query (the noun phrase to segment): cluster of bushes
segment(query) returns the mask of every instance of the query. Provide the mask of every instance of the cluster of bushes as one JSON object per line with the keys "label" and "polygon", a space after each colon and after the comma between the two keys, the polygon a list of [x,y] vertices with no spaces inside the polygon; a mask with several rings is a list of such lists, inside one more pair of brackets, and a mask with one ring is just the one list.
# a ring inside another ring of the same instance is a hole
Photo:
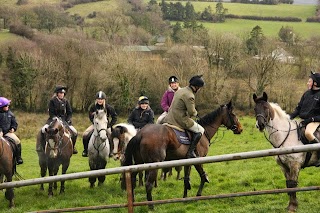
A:
{"label": "cluster of bushes", "polygon": [[306,22],[316,22],[320,23],[320,16],[314,16],[316,17],[311,17],[307,18]]}
{"label": "cluster of bushes", "polygon": [[263,4],[272,5],[276,5],[280,3],[289,4],[293,4],[294,0],[231,0],[232,3],[238,3],[255,4]]}
{"label": "cluster of bushes", "polygon": [[301,22],[302,20],[302,19],[295,17],[276,17],[278,16],[272,17],[268,17],[256,16],[240,15],[228,14],[224,16],[227,18],[242,19],[255,20],[272,21],[276,21],[293,22]]}
{"label": "cluster of bushes", "polygon": [[32,39],[34,35],[34,31],[29,27],[25,25],[19,24],[14,24],[10,25],[9,29],[10,33],[13,33],[17,35],[22,36],[29,39]]}

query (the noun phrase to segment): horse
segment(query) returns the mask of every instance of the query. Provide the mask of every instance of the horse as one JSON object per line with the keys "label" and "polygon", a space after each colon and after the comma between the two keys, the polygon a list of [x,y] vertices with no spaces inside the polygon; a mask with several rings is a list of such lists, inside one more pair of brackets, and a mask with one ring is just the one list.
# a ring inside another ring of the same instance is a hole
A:
{"label": "horse", "polygon": [[[126,148],[124,160],[122,165],[125,166],[136,164],[159,162],[171,160],[185,159],[189,145],[181,144],[178,140],[176,135],[173,129],[167,125],[155,124],[149,124],[143,128],[131,139]],[[233,110],[232,102],[230,101],[228,104],[219,106],[219,108],[206,115],[198,120],[199,124],[204,127],[205,131],[197,145],[196,151],[200,157],[206,156],[208,152],[211,139],[221,125],[223,125],[232,130],[234,134],[239,134],[243,131],[241,125]],[[157,169],[153,170],[149,170],[147,174],[145,188],[146,186],[146,196],[148,201],[152,201],[152,192],[153,184],[156,180],[157,176]],[[198,189],[197,196],[201,196],[204,184],[209,181],[207,175],[204,170],[202,164],[194,165],[201,178],[201,181]],[[189,179],[191,166],[185,166],[184,171],[185,175],[184,180],[184,192],[183,197],[187,197],[187,190],[191,190],[190,177]],[[132,195],[135,187],[135,179],[136,173],[133,173],[131,178],[132,184]],[[125,177],[122,178],[121,186],[124,190],[125,186]],[[148,209],[153,209],[154,205],[150,204]]]}
{"label": "horse", "polygon": [[[120,123],[115,125],[114,124],[113,129],[111,135],[111,139],[114,145],[113,154],[113,156],[114,160],[118,160],[122,161],[123,156],[128,143],[131,139],[133,137],[137,134],[137,130],[132,124],[126,123]],[[139,172],[139,186],[143,186],[143,172]]]}
{"label": "horse", "polygon": [[[110,146],[108,137],[107,132],[108,121],[107,117],[107,113],[104,108],[99,110],[96,110],[95,114],[94,112],[93,125],[93,133],[90,138],[88,146],[88,157],[90,170],[92,170],[105,169],[109,156],[110,150]],[[98,180],[98,185],[102,185],[105,180],[105,174],[104,176],[94,177],[89,177],[90,187],[91,188],[93,188],[97,178]]]}
{"label": "horse", "polygon": [[[13,175],[15,174],[16,166],[15,160],[13,155],[13,151],[11,146],[7,140],[3,137],[0,137],[0,183],[3,183],[5,176],[6,182],[11,182],[12,180]],[[14,189],[12,188],[7,188],[5,193],[5,197],[9,202],[9,208],[11,208],[15,207],[14,198]]]}
{"label": "horse", "polygon": [[[256,121],[256,127],[262,132],[266,132],[270,136],[266,137],[273,147],[276,148],[296,146],[303,145],[303,144],[299,138],[298,131],[300,127],[298,122],[294,120],[290,120],[289,116],[286,112],[282,110],[278,104],[274,103],[268,102],[268,95],[264,92],[261,98],[254,94],[253,99],[256,105],[254,109],[255,113]],[[317,150],[312,152],[304,152],[300,153],[284,154],[276,156],[276,162],[281,168],[286,180],[286,188],[293,188],[297,187],[298,183],[298,179],[299,173],[302,168],[313,166],[318,159],[317,154]],[[298,203],[296,195],[296,192],[289,192],[289,203],[286,209],[291,212],[295,212],[298,207]],[[316,133],[317,138],[319,138],[319,133]]]}
{"label": "horse", "polygon": [[[68,168],[70,164],[70,159],[73,153],[73,146],[70,133],[69,132],[61,119],[57,117],[54,117],[47,128],[45,128],[45,133],[42,133],[40,130],[37,136],[36,149],[38,154],[41,177],[45,177],[48,169],[49,176],[54,176],[58,173],[60,165],[62,165],[62,174],[66,174]],[[53,196],[53,187],[57,190],[57,183],[49,182],[48,195],[49,197]],[[64,180],[62,180],[60,187],[60,194],[65,192]],[[45,190],[42,183],[39,190]]]}

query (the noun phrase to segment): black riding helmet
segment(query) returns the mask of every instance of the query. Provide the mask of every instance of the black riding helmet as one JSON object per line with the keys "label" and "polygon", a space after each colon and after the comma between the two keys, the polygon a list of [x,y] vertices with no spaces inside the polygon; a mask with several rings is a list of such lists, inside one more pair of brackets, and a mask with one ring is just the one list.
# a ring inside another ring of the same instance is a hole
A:
{"label": "black riding helmet", "polygon": [[204,85],[205,84],[203,78],[202,80],[202,75],[195,75],[197,76],[193,76],[189,81],[189,84],[193,86],[199,87],[203,87]]}
{"label": "black riding helmet", "polygon": [[320,87],[320,73],[317,73],[311,72],[310,77],[313,81],[317,83],[317,85],[315,86]]}
{"label": "black riding helmet", "polygon": [[179,82],[178,78],[175,76],[170,76],[168,82],[170,83],[168,84],[173,83]]}
{"label": "black riding helmet", "polygon": [[67,88],[67,87],[61,85],[57,85],[54,92],[57,93],[64,93],[65,95]]}
{"label": "black riding helmet", "polygon": [[106,97],[107,98],[105,93],[102,91],[100,91],[96,93],[96,99],[105,99],[106,101]]}
{"label": "black riding helmet", "polygon": [[149,100],[147,96],[140,96],[138,100],[138,104],[145,104],[143,103],[148,104],[149,104]]}

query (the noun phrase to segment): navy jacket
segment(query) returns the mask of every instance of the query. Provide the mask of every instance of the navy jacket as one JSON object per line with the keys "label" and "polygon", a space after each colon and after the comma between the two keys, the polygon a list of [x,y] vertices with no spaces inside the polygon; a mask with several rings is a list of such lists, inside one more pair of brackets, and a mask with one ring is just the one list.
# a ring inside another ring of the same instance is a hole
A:
{"label": "navy jacket", "polygon": [[3,111],[1,108],[0,113],[0,128],[1,128],[4,135],[9,132],[9,130],[13,128],[16,132],[18,125],[14,115],[10,110],[6,111]]}
{"label": "navy jacket", "polygon": [[131,113],[128,119],[128,123],[132,124],[136,129],[140,129],[142,128],[147,124],[153,124],[154,122],[154,113],[152,109],[148,106],[149,107],[145,110],[144,110],[140,107],[136,107]]}
{"label": "navy jacket", "polygon": [[292,119],[297,116],[298,116],[303,119],[307,119],[313,117],[315,122],[316,121],[319,122],[320,120],[320,90],[307,90],[303,95],[295,110],[290,116]]}

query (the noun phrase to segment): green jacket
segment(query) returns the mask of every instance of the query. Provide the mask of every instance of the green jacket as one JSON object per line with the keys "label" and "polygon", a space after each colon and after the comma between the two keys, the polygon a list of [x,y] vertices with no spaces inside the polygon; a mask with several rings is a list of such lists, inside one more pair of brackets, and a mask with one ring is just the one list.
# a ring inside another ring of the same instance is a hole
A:
{"label": "green jacket", "polygon": [[191,88],[187,86],[176,91],[171,105],[167,115],[164,119],[163,123],[169,123],[169,124],[177,126],[183,129],[188,129],[192,127],[194,123],[194,122],[191,117],[196,116],[197,112],[195,106],[195,95]]}

